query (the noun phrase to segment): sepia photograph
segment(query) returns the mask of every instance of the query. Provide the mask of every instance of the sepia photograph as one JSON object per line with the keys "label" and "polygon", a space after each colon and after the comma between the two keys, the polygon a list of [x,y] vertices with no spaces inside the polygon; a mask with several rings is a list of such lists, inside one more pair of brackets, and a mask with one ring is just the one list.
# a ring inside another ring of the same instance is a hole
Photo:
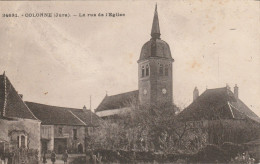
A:
{"label": "sepia photograph", "polygon": [[120,1],[106,0],[96,1],[44,0],[42,1],[0,1],[0,164],[112,164],[116,163],[139,164],[159,164],[163,163],[184,164],[192,163],[211,164],[249,164],[260,163],[260,27],[260,0],[194,0]]}

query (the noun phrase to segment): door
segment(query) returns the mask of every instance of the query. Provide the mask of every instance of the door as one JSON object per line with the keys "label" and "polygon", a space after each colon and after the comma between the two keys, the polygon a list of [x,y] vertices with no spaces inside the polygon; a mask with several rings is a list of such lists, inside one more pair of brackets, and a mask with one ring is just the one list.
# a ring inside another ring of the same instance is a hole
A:
{"label": "door", "polygon": [[66,149],[67,151],[67,139],[65,138],[55,138],[54,141],[54,149],[57,154],[61,154],[65,152]]}
{"label": "door", "polygon": [[48,141],[46,140],[41,140],[42,152],[43,153],[47,153],[48,148],[47,144],[48,146]]}

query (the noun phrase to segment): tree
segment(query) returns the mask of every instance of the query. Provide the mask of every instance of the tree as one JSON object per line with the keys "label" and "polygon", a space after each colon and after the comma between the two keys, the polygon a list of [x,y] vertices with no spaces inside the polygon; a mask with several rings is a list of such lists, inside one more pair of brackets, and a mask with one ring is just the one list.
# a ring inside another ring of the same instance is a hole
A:
{"label": "tree", "polygon": [[199,149],[203,145],[202,140],[204,141],[206,137],[204,132],[201,126],[191,126],[190,124],[181,122],[177,119],[175,112],[179,110],[178,106],[163,104],[159,106],[139,106],[135,104],[131,104],[131,109],[129,112],[123,113],[119,115],[117,121],[110,120],[106,120],[103,126],[99,127],[98,133],[96,133],[91,137],[95,138],[95,145],[102,145],[101,147],[105,149],[109,149],[138,150],[145,151],[149,150],[156,151],[161,151],[165,153],[169,153],[177,151],[193,151]]}

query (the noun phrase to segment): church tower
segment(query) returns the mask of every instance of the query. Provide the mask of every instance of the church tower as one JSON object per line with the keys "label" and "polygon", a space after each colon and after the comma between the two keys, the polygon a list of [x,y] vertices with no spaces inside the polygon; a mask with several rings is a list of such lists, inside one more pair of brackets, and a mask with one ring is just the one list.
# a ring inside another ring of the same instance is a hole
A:
{"label": "church tower", "polygon": [[143,45],[138,63],[138,79],[139,97],[140,105],[156,105],[167,104],[171,105],[173,102],[173,88],[172,79],[173,81],[172,72],[172,64],[174,60],[171,55],[170,47],[165,41],[161,40],[160,35],[160,31],[158,15],[157,10],[157,6],[156,4],[154,15],[151,33],[151,39]]}

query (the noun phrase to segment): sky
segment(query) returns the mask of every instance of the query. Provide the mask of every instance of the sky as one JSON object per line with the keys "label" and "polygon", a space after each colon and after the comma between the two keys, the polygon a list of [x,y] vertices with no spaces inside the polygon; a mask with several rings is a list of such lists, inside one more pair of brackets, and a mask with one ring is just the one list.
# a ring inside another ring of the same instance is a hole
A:
{"label": "sky", "polygon": [[[254,112],[260,116],[260,31],[260,1],[219,0],[211,1],[205,0],[175,1],[152,1],[82,1],[12,2],[0,1],[0,73],[5,72],[18,92],[24,96],[23,100],[58,106],[81,108],[85,105],[90,108],[90,95],[92,99],[92,109],[95,109],[106,95],[113,95],[138,89],[137,68],[137,62],[143,44],[149,40],[155,4],[157,2],[161,36],[162,40],[166,41],[171,49],[172,57],[176,60],[173,64],[173,85],[174,103],[183,108],[187,107],[192,101],[192,94],[196,85],[201,95],[206,89],[224,87],[228,84],[232,90],[236,83],[239,88],[239,96]],[[25,17],[13,18],[4,18],[1,14],[10,13],[24,14],[29,13],[42,13],[42,12],[79,14],[118,13],[124,13],[125,17],[81,17],[59,18],[29,18]]]}

